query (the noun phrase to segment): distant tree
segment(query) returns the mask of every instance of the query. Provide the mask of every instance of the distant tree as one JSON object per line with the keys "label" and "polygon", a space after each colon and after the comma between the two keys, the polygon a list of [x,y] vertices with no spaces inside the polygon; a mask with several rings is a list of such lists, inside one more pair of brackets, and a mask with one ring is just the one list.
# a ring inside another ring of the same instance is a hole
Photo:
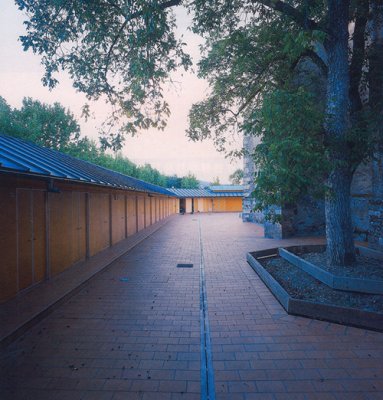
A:
{"label": "distant tree", "polygon": [[166,177],[160,173],[157,169],[153,168],[150,164],[146,164],[143,166],[138,168],[138,175],[139,179],[161,186],[166,186]]}
{"label": "distant tree", "polygon": [[240,169],[235,170],[229,177],[230,180],[233,185],[240,185],[242,182],[244,174],[243,170],[239,168]]}
{"label": "distant tree", "polygon": [[12,125],[12,110],[4,98],[0,96],[0,132],[7,134],[10,134],[13,128]]}
{"label": "distant tree", "polygon": [[88,138],[88,137],[84,137],[73,143],[69,143],[69,144],[64,150],[64,152],[74,157],[100,165],[101,165],[101,160],[103,153],[95,141]]}
{"label": "distant tree", "polygon": [[218,176],[216,177],[215,177],[213,181],[211,183],[212,186],[219,185],[220,185],[220,180]]}
{"label": "distant tree", "polygon": [[195,175],[190,172],[186,176],[182,177],[181,186],[181,188],[196,189],[199,187],[199,182],[195,176]]}
{"label": "distant tree", "polygon": [[167,180],[166,187],[171,188],[181,188],[182,180],[182,178],[181,178],[176,175],[171,175],[173,176],[167,176]]}
{"label": "distant tree", "polygon": [[11,109],[3,98],[0,102],[0,125],[7,135],[23,138],[52,149],[64,151],[64,150],[78,141],[80,136],[80,127],[78,123],[71,112],[58,103],[50,105],[41,102],[30,98],[24,98],[21,109]]}
{"label": "distant tree", "polygon": [[114,155],[106,153],[102,147],[98,146],[96,142],[86,137],[80,137],[80,127],[73,114],[58,103],[51,105],[45,104],[30,98],[25,98],[21,109],[12,109],[8,104],[4,98],[0,97],[0,132],[8,135],[25,139],[42,146],[57,150],[78,158],[129,176],[144,180],[150,183],[165,187],[167,183],[167,177],[154,168],[150,164],[146,164],[142,167],[138,166],[120,153]]}

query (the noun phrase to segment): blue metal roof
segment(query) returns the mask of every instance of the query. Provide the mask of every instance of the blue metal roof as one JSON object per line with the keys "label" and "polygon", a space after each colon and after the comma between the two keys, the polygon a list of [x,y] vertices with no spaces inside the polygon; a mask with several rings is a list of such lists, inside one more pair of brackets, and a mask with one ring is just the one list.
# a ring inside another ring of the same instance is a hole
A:
{"label": "blue metal roof", "polygon": [[174,193],[177,197],[182,198],[192,198],[213,197],[243,197],[243,192],[241,191],[216,192],[212,191],[209,189],[181,189],[173,188],[168,190]]}
{"label": "blue metal roof", "polygon": [[218,192],[242,192],[243,190],[243,186],[241,185],[212,185],[208,187],[211,191]]}
{"label": "blue metal roof", "polygon": [[48,148],[41,147],[28,141],[0,134],[0,172],[14,173],[31,175],[99,185],[110,187],[157,193],[171,196],[175,196],[172,192],[162,187],[107,169]]}

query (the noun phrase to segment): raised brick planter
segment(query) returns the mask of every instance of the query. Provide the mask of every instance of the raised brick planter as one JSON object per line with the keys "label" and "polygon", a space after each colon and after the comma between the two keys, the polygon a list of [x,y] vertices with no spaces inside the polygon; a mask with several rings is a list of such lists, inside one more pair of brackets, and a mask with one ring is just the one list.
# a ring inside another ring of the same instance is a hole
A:
{"label": "raised brick planter", "polygon": [[278,248],[265,251],[247,253],[247,261],[254,270],[289,314],[302,316],[322,320],[374,330],[383,331],[383,313],[379,313],[361,310],[353,308],[343,307],[303,300],[293,298],[265,269],[257,260],[258,256],[260,258],[272,257],[278,253]]}

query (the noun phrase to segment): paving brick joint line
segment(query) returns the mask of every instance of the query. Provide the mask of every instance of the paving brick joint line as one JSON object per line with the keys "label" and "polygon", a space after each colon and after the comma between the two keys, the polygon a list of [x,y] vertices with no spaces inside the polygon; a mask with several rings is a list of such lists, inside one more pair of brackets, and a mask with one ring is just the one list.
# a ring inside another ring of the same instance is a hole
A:
{"label": "paving brick joint line", "polygon": [[203,247],[201,228],[200,218],[198,218],[199,239],[200,253],[200,320],[201,334],[200,338],[201,342],[201,400],[215,400],[215,395],[214,372],[212,359],[212,355],[208,311],[208,304],[206,288],[205,271]]}

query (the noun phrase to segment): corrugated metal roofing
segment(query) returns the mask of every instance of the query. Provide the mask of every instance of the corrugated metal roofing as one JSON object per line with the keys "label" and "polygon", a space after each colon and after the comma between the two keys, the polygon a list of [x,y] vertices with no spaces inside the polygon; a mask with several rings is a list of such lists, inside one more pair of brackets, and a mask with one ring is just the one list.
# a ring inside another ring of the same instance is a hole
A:
{"label": "corrugated metal roofing", "polygon": [[226,192],[214,192],[208,189],[181,189],[173,188],[168,190],[174,193],[177,197],[182,198],[190,198],[213,197],[243,197],[243,192],[241,191],[234,192],[230,191]]}
{"label": "corrugated metal roofing", "polygon": [[51,149],[45,148],[24,140],[0,134],[0,171],[4,172],[13,173],[25,174],[71,181],[100,185],[108,187],[136,190],[140,191],[158,193],[174,197],[173,193],[162,187],[148,183],[143,181],[96,165],[89,162],[78,159]]}
{"label": "corrugated metal roofing", "polygon": [[243,190],[243,186],[241,185],[213,185],[209,186],[209,188],[211,191],[218,192],[229,192],[227,191],[234,192],[242,192]]}

